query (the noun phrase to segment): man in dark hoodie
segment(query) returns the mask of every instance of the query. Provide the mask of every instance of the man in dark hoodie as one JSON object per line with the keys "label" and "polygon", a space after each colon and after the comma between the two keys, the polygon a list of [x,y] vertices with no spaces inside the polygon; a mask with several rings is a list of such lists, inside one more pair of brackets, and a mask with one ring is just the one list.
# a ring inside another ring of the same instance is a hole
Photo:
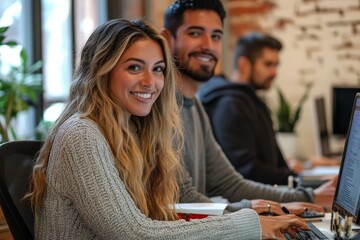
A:
{"label": "man in dark hoodie", "polygon": [[234,71],[229,81],[223,76],[215,76],[199,90],[199,96],[210,118],[215,137],[234,166],[246,178],[265,183],[272,184],[287,184],[289,175],[296,175],[296,173],[289,168],[282,154],[276,141],[270,111],[264,102],[256,95],[256,91],[260,89],[269,89],[276,75],[277,69],[279,62],[279,53],[282,48],[282,43],[270,35],[266,35],[259,33],[251,33],[239,38],[237,43],[234,58]]}

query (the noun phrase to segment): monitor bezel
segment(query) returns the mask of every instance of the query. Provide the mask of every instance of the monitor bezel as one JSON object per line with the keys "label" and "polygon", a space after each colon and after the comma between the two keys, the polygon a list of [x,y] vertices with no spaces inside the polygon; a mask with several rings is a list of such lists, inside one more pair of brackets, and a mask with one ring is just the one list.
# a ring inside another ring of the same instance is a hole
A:
{"label": "monitor bezel", "polygon": [[347,133],[347,135],[344,147],[341,164],[339,172],[337,184],[335,193],[332,206],[332,210],[333,212],[337,212],[339,213],[341,217],[345,218],[345,216],[350,216],[353,218],[353,222],[357,224],[360,224],[360,210],[354,215],[345,209],[336,201],[336,197],[338,194],[340,182],[342,175],[344,163],[346,152],[348,146],[350,131],[352,127],[354,114],[355,113],[356,103],[359,98],[360,100],[360,92],[358,92],[355,97],[354,99],[350,121]]}

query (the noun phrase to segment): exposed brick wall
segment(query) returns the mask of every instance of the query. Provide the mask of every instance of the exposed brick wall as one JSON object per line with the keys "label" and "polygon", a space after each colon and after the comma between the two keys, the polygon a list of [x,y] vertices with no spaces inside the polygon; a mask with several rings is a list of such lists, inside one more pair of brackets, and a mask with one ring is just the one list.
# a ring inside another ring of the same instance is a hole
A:
{"label": "exposed brick wall", "polygon": [[[224,39],[223,58],[216,72],[224,72],[228,74],[232,71],[232,54],[236,40],[240,36],[251,31],[257,31],[270,33],[281,40],[285,46],[281,54],[281,64],[279,68],[276,84],[281,85],[290,101],[295,103],[299,100],[301,93],[302,81],[314,81],[314,86],[311,92],[311,96],[323,95],[326,99],[328,120],[330,119],[331,85],[340,84],[360,85],[360,0],[222,0],[227,11],[227,16],[224,29],[225,34]],[[301,157],[316,153],[314,143],[315,139],[312,108],[310,99],[304,107],[300,122],[297,129],[300,140]],[[163,26],[162,18],[164,10],[173,0],[150,0],[151,10],[148,17],[159,27]],[[267,95],[269,106],[274,107],[277,102],[275,93],[272,89]]]}
{"label": "exposed brick wall", "polygon": [[[280,0],[274,1],[256,0],[227,0],[227,4],[229,16],[229,32],[231,39],[241,35],[246,32],[255,30],[272,33],[281,39],[287,48],[293,48],[298,50],[298,55],[305,58],[304,60],[318,64],[320,68],[314,71],[300,71],[298,75],[304,75],[304,72],[312,72],[315,76],[317,71],[324,70],[329,72],[333,77],[332,82],[342,82],[355,83],[360,80],[360,44],[358,44],[360,37],[359,33],[360,29],[360,2],[356,0],[337,1],[331,0],[300,0],[296,1]],[[333,69],[323,69],[332,62]]]}
{"label": "exposed brick wall", "polygon": [[[247,32],[254,31],[268,32],[279,38],[283,43],[285,47],[281,54],[281,63],[277,79],[277,83],[284,89],[289,100],[296,103],[299,99],[301,94],[301,82],[313,81],[314,85],[310,96],[324,95],[326,101],[328,120],[330,120],[331,108],[331,86],[335,84],[360,85],[360,1],[356,0],[228,0],[224,2],[228,10],[228,44],[229,48],[224,50],[225,62],[232,63],[231,53],[237,38]],[[315,152],[314,145],[315,138],[311,105],[310,99],[305,106],[298,129],[300,141],[299,145],[304,155],[310,155]],[[276,105],[275,91],[270,91],[268,97],[270,106]],[[222,64],[227,67],[233,64]],[[226,72],[232,71],[229,67]]]}

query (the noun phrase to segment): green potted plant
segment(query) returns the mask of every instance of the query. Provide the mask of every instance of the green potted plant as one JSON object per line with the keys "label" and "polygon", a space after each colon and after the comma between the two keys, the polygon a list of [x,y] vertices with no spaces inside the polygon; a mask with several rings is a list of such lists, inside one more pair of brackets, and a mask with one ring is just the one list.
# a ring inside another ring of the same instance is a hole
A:
{"label": "green potted plant", "polygon": [[303,105],[307,99],[309,95],[310,90],[312,86],[311,82],[307,83],[305,83],[305,90],[299,101],[298,105],[294,108],[293,107],[285,97],[282,91],[279,87],[277,87],[277,91],[279,100],[279,105],[276,111],[277,127],[277,132],[281,132],[294,133],[295,131],[296,124],[297,124],[300,118]]}
{"label": "green potted plant", "polygon": [[[42,75],[38,71],[42,66],[41,60],[31,65],[28,63],[28,56],[25,50],[22,48],[19,54],[20,64],[17,66],[9,66],[9,71],[4,74],[0,74],[0,142],[4,142],[17,139],[17,135],[13,126],[13,122],[12,120],[16,118],[19,112],[27,110],[31,105],[36,103],[38,96],[38,94],[42,92]],[[5,34],[9,27],[0,27],[0,47],[5,45],[11,47],[16,46],[20,46],[16,41],[6,41],[6,37]],[[0,62],[0,66],[5,63]]]}
{"label": "green potted plant", "polygon": [[307,82],[309,83],[305,83],[305,90],[298,103],[296,107],[293,107],[290,103],[285,97],[281,89],[278,86],[276,90],[277,90],[279,101],[279,105],[275,112],[276,120],[276,124],[277,140],[283,153],[287,158],[292,157],[296,157],[297,153],[297,148],[295,128],[301,116],[303,106],[309,95],[310,90],[312,86],[312,82]]}

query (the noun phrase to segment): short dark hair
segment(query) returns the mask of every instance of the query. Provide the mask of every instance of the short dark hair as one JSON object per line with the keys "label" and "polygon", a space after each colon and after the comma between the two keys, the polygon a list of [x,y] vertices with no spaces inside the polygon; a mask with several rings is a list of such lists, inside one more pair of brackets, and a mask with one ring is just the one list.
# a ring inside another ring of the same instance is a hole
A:
{"label": "short dark hair", "polygon": [[164,27],[169,30],[174,37],[176,37],[176,32],[178,28],[183,22],[183,16],[185,11],[190,10],[211,10],[216,12],[219,16],[221,20],[222,24],[226,15],[225,9],[224,9],[223,5],[220,0],[177,0],[170,5],[167,9],[164,14]]}
{"label": "short dark hair", "polygon": [[279,40],[272,36],[267,34],[257,33],[259,32],[252,32],[254,33],[249,33],[239,38],[236,45],[234,56],[234,68],[237,69],[237,61],[239,57],[245,57],[250,60],[251,63],[254,63],[257,58],[261,55],[264,48],[268,48],[273,49],[279,51],[282,49],[282,44]]}

